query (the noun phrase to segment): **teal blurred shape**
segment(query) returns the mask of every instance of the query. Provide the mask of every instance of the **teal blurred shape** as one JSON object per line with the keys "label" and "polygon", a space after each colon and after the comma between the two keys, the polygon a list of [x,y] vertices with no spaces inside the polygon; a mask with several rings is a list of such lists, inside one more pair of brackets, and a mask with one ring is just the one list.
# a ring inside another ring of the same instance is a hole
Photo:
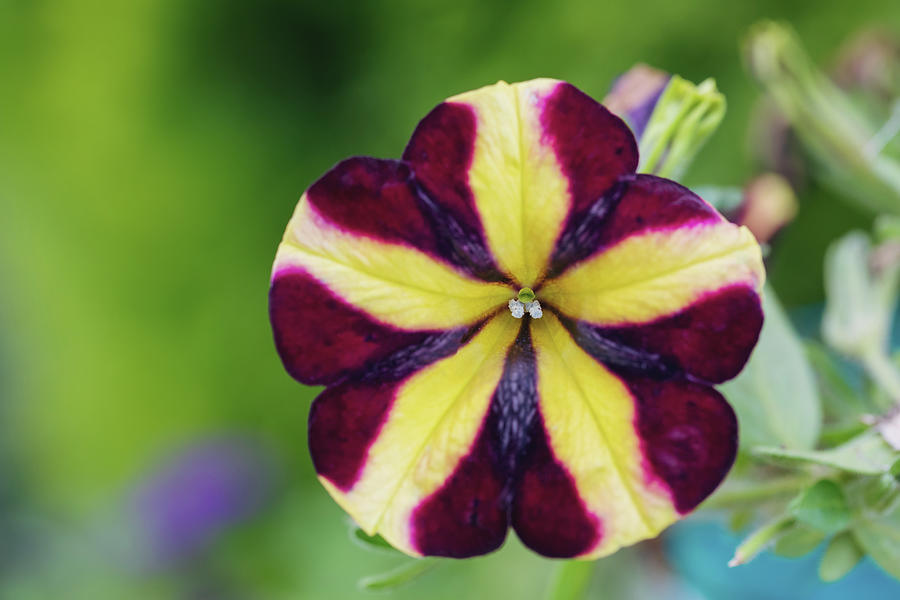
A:
{"label": "teal blurred shape", "polygon": [[718,521],[690,520],[674,526],[665,537],[665,548],[668,558],[676,572],[708,600],[844,600],[853,597],[869,600],[895,600],[900,597],[900,583],[886,574],[869,559],[865,559],[845,577],[833,583],[823,583],[818,576],[818,566],[824,552],[824,545],[805,557],[794,559],[784,558],[765,551],[747,564],[732,568],[726,564],[741,540]]}

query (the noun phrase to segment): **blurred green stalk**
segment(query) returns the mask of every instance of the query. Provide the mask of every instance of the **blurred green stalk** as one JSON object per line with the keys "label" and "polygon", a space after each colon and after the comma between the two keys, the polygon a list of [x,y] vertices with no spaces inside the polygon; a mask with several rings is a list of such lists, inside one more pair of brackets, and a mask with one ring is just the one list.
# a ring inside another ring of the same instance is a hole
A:
{"label": "blurred green stalk", "polygon": [[881,152],[892,127],[890,123],[883,127],[873,126],[842,92],[812,63],[793,30],[781,23],[762,22],[751,28],[745,47],[745,56],[750,71],[790,122],[804,146],[823,167],[822,175],[863,207],[878,212],[900,213],[900,162]]}

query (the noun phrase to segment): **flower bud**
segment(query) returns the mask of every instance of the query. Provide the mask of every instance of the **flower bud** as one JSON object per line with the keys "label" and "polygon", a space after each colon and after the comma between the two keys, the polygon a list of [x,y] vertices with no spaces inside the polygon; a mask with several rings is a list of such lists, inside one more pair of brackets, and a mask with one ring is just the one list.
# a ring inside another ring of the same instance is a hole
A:
{"label": "flower bud", "polygon": [[716,129],[725,115],[725,97],[718,91],[714,80],[710,78],[696,85],[676,75],[671,75],[644,65],[637,65],[616,80],[610,93],[604,101],[607,107],[626,121],[632,129],[638,142],[640,159],[638,172],[678,179],[688,167],[699,150]]}
{"label": "flower bud", "polygon": [[779,230],[793,220],[798,210],[797,200],[792,187],[783,176],[773,173],[765,173],[751,180],[744,189],[743,200],[731,221],[748,227],[760,243],[769,242]]}

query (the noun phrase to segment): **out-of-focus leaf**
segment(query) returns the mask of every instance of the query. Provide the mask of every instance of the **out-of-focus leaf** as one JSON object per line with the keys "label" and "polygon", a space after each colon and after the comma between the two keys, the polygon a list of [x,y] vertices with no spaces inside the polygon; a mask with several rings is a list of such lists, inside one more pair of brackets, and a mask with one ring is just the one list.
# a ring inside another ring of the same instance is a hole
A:
{"label": "out-of-focus leaf", "polygon": [[873,232],[877,241],[879,242],[892,241],[896,241],[900,240],[900,218],[894,215],[884,214],[878,216],[875,220],[873,228]]}
{"label": "out-of-focus leaf", "polygon": [[373,592],[389,591],[406,584],[437,566],[438,562],[434,559],[424,558],[409,561],[394,569],[385,573],[369,576],[359,580],[358,585],[361,590]]}
{"label": "out-of-focus leaf", "polygon": [[872,557],[874,561],[895,578],[900,579],[900,508],[895,508],[886,515],[862,506],[856,517],[852,531],[856,541],[863,550]]}
{"label": "out-of-focus leaf", "polygon": [[855,438],[865,432],[870,426],[860,421],[838,424],[823,427],[819,442],[824,446],[837,446],[845,443]]}
{"label": "out-of-focus leaf", "polygon": [[789,558],[797,558],[810,553],[824,541],[826,535],[821,531],[801,523],[795,523],[790,529],[784,532],[776,541],[774,548],[774,552],[779,555]]}
{"label": "out-of-focus leaf", "polygon": [[591,561],[566,560],[559,564],[546,596],[546,600],[580,600],[584,598],[594,571],[595,563]]}
{"label": "out-of-focus leaf", "polygon": [[776,445],[794,449],[811,449],[819,437],[822,418],[820,400],[817,392],[813,373],[801,343],[771,288],[765,288],[764,295],[765,320],[759,342],[743,372],[730,382],[723,385],[721,389],[736,411],[740,427],[741,447],[745,448]]}
{"label": "out-of-focus leaf", "polygon": [[861,393],[849,383],[836,359],[828,351],[824,346],[816,342],[809,341],[804,344],[807,357],[813,369],[825,413],[836,420],[848,420],[856,417],[862,412],[868,409],[861,398]]}
{"label": "out-of-focus leaf", "polygon": [[830,480],[824,479],[818,481],[805,490],[790,503],[788,510],[799,522],[827,533],[836,533],[846,528],[850,521],[851,515],[850,509],[843,491],[840,486]]}
{"label": "out-of-focus leaf", "polygon": [[352,541],[365,549],[379,552],[394,553],[399,554],[400,552],[396,549],[380,535],[370,536],[357,526],[352,525],[350,533]]}
{"label": "out-of-focus leaf", "polygon": [[729,519],[728,525],[730,530],[736,533],[741,531],[748,527],[752,522],[755,516],[755,511],[745,508],[733,511]]}
{"label": "out-of-focus leaf", "polygon": [[900,458],[898,458],[891,467],[889,471],[890,475],[894,477],[898,481],[900,481]]}
{"label": "out-of-focus leaf", "polygon": [[753,454],[775,464],[793,465],[805,463],[818,464],[849,472],[867,475],[874,475],[886,473],[897,458],[897,453],[893,451],[880,435],[873,431],[869,431],[840,446],[831,449],[819,451],[808,451],[769,447],[757,447],[752,450]]}
{"label": "out-of-focus leaf", "polygon": [[830,346],[850,356],[862,357],[872,346],[879,347],[884,336],[884,311],[879,310],[878,296],[871,272],[868,267],[871,244],[865,233],[854,230],[831,244],[825,257],[825,273],[826,303],[822,323],[822,336]]}
{"label": "out-of-focus leaf", "polygon": [[865,555],[863,551],[849,532],[844,532],[835,536],[828,545],[819,566],[818,573],[820,578],[826,582],[832,582],[841,578],[853,569]]}

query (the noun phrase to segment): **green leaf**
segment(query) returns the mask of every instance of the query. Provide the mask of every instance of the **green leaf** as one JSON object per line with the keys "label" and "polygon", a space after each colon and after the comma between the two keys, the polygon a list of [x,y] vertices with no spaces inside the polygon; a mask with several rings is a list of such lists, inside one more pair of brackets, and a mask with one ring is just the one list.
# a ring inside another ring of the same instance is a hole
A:
{"label": "green leaf", "polygon": [[594,571],[595,563],[590,561],[566,560],[559,563],[550,586],[546,595],[546,600],[580,600],[584,598]]}
{"label": "green leaf", "polygon": [[[857,485],[848,488],[848,494],[854,509],[854,517],[852,532],[857,543],[877,563],[887,572],[897,579],[900,579],[900,506],[898,506],[896,485],[886,486],[881,479],[859,480]],[[885,499],[889,505],[885,508]]]}
{"label": "green leaf", "polygon": [[895,241],[900,241],[900,217],[887,214],[881,214],[875,220],[873,230],[875,237],[878,242]]}
{"label": "green leaf", "polygon": [[866,353],[867,349],[879,343],[882,321],[877,304],[877,297],[868,264],[871,244],[867,235],[859,231],[853,231],[833,242],[828,248],[825,259],[825,275],[826,303],[822,321],[822,335],[828,345],[849,356],[859,357]]}
{"label": "green leaf", "polygon": [[827,535],[816,529],[801,523],[795,523],[791,528],[786,531],[775,541],[774,552],[779,555],[789,558],[797,558],[807,555],[820,545],[824,540]]}
{"label": "green leaf", "polygon": [[731,515],[728,522],[728,526],[731,531],[736,533],[745,530],[753,521],[756,513],[750,509],[737,509]]}
{"label": "green leaf", "polygon": [[399,554],[400,552],[394,548],[391,544],[378,534],[371,536],[355,525],[352,525],[350,534],[352,539],[357,545],[366,549],[381,552],[394,553]]}
{"label": "green leaf", "polygon": [[764,291],[765,320],[759,342],[743,372],[720,388],[736,411],[740,426],[740,441],[743,449],[759,446],[775,445],[793,449],[811,449],[819,437],[822,418],[820,402],[813,373],[801,343],[772,290],[767,287]]}
{"label": "green leaf", "polygon": [[799,522],[826,533],[836,533],[846,528],[850,521],[851,515],[850,509],[843,491],[840,486],[830,480],[824,479],[818,481],[805,490],[790,503],[788,510]]}
{"label": "green leaf", "polygon": [[827,548],[820,563],[818,571],[819,578],[826,582],[832,582],[841,578],[853,569],[865,555],[864,551],[860,548],[851,534],[847,532],[843,532],[832,539]]}
{"label": "green leaf", "polygon": [[848,381],[841,366],[833,355],[820,343],[808,341],[804,344],[807,357],[813,369],[826,414],[839,421],[849,421],[868,409],[861,399],[861,391],[854,388]]}
{"label": "green leaf", "polygon": [[406,584],[434,568],[439,563],[434,559],[424,558],[409,561],[394,569],[385,573],[369,576],[359,580],[358,585],[361,590],[370,592],[389,591]]}
{"label": "green leaf", "polygon": [[807,451],[768,447],[757,447],[752,450],[753,455],[779,465],[818,464],[848,472],[866,475],[875,475],[887,473],[898,456],[877,432],[870,430],[840,446],[831,449],[818,451]]}

